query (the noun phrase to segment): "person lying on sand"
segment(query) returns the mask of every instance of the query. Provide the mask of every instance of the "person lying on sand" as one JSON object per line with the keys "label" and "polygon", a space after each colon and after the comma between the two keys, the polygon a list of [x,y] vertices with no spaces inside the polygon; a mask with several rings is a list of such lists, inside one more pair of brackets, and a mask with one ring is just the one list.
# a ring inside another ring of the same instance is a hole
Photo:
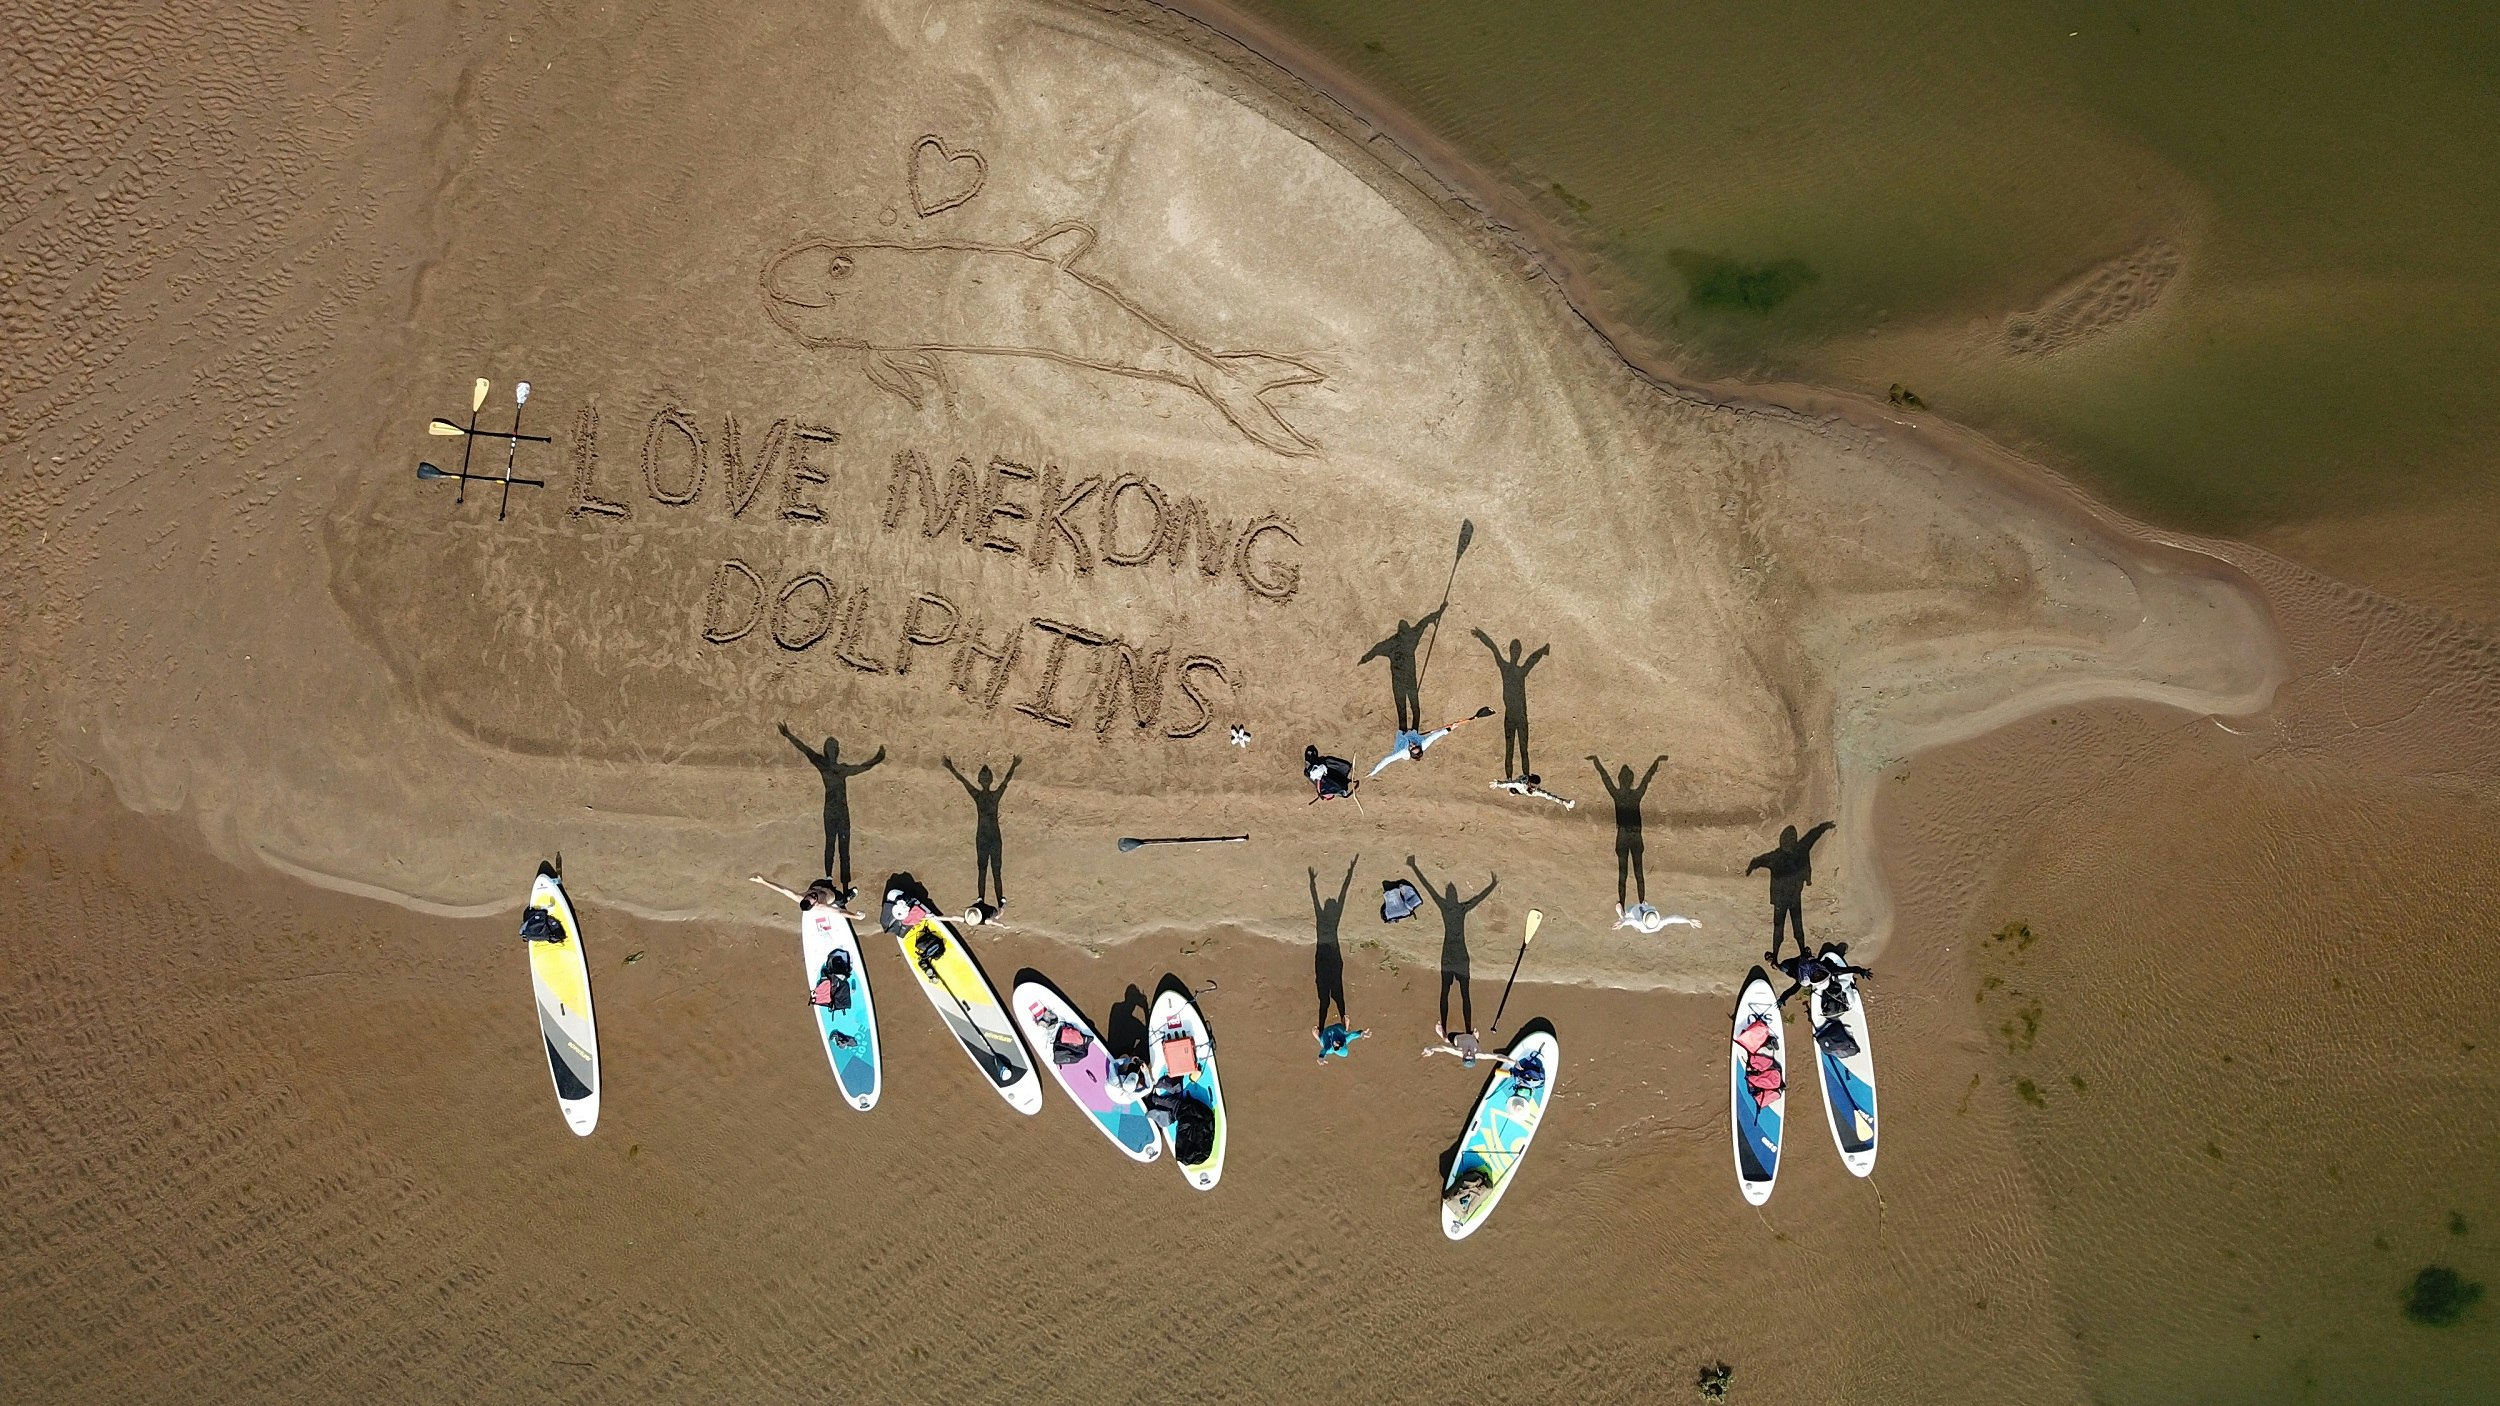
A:
{"label": "person lying on sand", "polygon": [[1826,944],[1813,956],[1799,955],[1778,963],[1779,969],[1790,977],[1793,985],[1776,999],[1782,1005],[1798,992],[1844,976],[1866,979],[1873,977],[1870,969],[1847,964],[1846,959],[1847,944]]}
{"label": "person lying on sand", "polygon": [[1368,1028],[1351,1028],[1340,1022],[1316,1028],[1314,1034],[1319,1046],[1318,1062],[1324,1065],[1330,1057],[1350,1058],[1350,1043],[1369,1034]]}
{"label": "person lying on sand", "polygon": [[1471,716],[1457,720],[1429,732],[1402,730],[1396,734],[1391,751],[1372,767],[1368,775],[1375,777],[1388,766],[1399,760],[1420,760],[1427,749],[1460,728],[1474,721],[1492,716],[1494,710],[1485,706]]}
{"label": "person lying on sand", "polygon": [[1492,788],[1506,791],[1516,795],[1541,799],[1556,803],[1568,810],[1575,808],[1575,801],[1557,796],[1541,788],[1541,778],[1533,773],[1515,778],[1507,778],[1490,783]]}
{"label": "person lying on sand", "polygon": [[1436,1022],[1435,1032],[1445,1043],[1426,1048],[1422,1053],[1426,1058],[1440,1053],[1459,1057],[1464,1068],[1472,1068],[1480,1058],[1490,1060],[1504,1070],[1511,1070],[1516,1063],[1510,1057],[1482,1048],[1475,1032],[1467,1031],[1452,1035]]}
{"label": "person lying on sand", "polygon": [[1645,934],[1655,934],[1668,925],[1685,925],[1697,927],[1701,925],[1698,920],[1686,916],[1663,914],[1653,906],[1643,902],[1634,905],[1628,909],[1619,904],[1617,908],[1618,918],[1614,928],[1632,927]]}
{"label": "person lying on sand", "polygon": [[812,883],[804,894],[789,889],[759,874],[750,875],[751,882],[770,888],[797,903],[803,913],[817,906],[829,906],[844,917],[857,920],[864,919],[865,914],[849,910],[847,906],[856,890],[841,889],[831,877],[819,878]]}

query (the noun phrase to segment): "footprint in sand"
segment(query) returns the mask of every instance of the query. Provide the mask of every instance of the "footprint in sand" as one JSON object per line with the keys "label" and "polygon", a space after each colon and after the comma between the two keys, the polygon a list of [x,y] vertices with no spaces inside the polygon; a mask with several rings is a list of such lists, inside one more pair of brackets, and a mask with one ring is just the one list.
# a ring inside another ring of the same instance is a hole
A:
{"label": "footprint in sand", "polygon": [[2003,344],[2007,351],[2018,356],[2046,357],[2108,332],[2151,307],[2183,268],[2184,253],[2169,239],[2157,236],[2117,257],[2101,263],[2065,285],[2040,304],[2009,316],[2003,325]]}

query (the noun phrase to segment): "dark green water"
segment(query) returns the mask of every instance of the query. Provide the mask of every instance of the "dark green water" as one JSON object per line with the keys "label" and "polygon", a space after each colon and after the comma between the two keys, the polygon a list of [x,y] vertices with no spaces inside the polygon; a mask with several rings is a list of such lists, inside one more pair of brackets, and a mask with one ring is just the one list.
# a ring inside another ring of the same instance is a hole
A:
{"label": "dark green water", "polygon": [[[1255,0],[1255,8],[1342,62],[1538,198],[1580,239],[1613,306],[1699,375],[1788,375],[1877,392],[1904,382],[1935,410],[2038,452],[2131,509],[2179,527],[2236,533],[2358,511],[2410,507],[2489,487],[2500,398],[2500,6],[1973,4],[1516,3],[1511,0]],[[2097,265],[2149,250],[2176,270],[2146,308],[2047,356],[2011,350],[2010,320]]]}

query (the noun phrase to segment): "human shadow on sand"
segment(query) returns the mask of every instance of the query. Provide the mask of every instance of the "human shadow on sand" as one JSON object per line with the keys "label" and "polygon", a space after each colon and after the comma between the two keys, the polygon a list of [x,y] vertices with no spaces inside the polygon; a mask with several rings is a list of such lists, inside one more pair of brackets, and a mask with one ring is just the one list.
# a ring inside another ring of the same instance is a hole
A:
{"label": "human shadow on sand", "polygon": [[[1405,861],[1418,880],[1422,893],[1434,903],[1445,925],[1441,959],[1439,1005],[1441,1026],[1452,1034],[1472,1031],[1471,965],[1464,927],[1469,913],[1488,899],[1498,886],[1498,874],[1489,875],[1488,884],[1471,898],[1461,899],[1455,880],[1438,890],[1409,855]],[[1448,1000],[1453,986],[1458,991],[1461,1009],[1460,1025],[1453,1027],[1449,1024]]]}
{"label": "human shadow on sand", "polygon": [[941,758],[945,768],[962,785],[975,806],[976,901],[1003,906],[1003,835],[999,817],[1000,803],[1022,760],[1013,756],[1004,776],[995,776],[989,765],[980,766],[976,777],[967,778],[950,758]]}
{"label": "human shadow on sand", "polygon": [[1132,982],[1127,987],[1121,999],[1111,1007],[1101,1028],[1107,1048],[1115,1055],[1144,1054],[1147,1035],[1147,1024],[1151,1011],[1151,998]]}
{"label": "human shadow on sand", "polygon": [[[1504,1072],[1497,1063],[1488,1073],[1476,1097],[1468,1106],[1467,1121],[1462,1123],[1453,1142],[1437,1158],[1434,1196],[1437,1202],[1447,1184],[1452,1167],[1463,1149],[1473,1122],[1474,1111]],[[1548,1018],[1538,1017],[1528,1021],[1517,1031],[1512,1042],[1500,1051],[1506,1058],[1531,1036],[1541,1034],[1554,1035],[1555,1029]]]}
{"label": "human shadow on sand", "polygon": [[779,726],[780,733],[818,771],[824,790],[822,817],[824,844],[822,874],[835,877],[844,888],[851,883],[851,841],[852,823],[847,792],[848,780],[882,763],[887,755],[882,745],[866,762],[846,763],[841,761],[839,740],[827,735],[821,750],[811,748],[784,723]]}
{"label": "human shadow on sand", "polygon": [[1638,783],[1634,784],[1631,764],[1622,764],[1617,775],[1609,775],[1604,763],[1594,753],[1588,756],[1614,804],[1616,827],[1616,854],[1618,866],[1618,908],[1645,901],[1644,847],[1642,803],[1659,767],[1668,758],[1662,753],[1652,762]]}
{"label": "human shadow on sand", "polygon": [[1423,725],[1420,704],[1420,674],[1417,651],[1446,609],[1446,603],[1417,620],[1401,619],[1391,634],[1374,645],[1357,660],[1358,666],[1378,658],[1387,663],[1397,726],[1398,731],[1422,730]]}
{"label": "human shadow on sand", "polygon": [[1343,981],[1344,963],[1340,940],[1340,925],[1359,855],[1350,861],[1338,894],[1332,899],[1321,896],[1315,867],[1307,870],[1316,931],[1314,978],[1318,1002],[1317,1028],[1329,1025],[1328,1013],[1333,1000],[1340,1021],[1351,1024],[1347,1016]]}
{"label": "human shadow on sand", "polygon": [[1523,656],[1523,641],[1514,637],[1509,643],[1507,656],[1491,636],[1479,628],[1470,633],[1490,651],[1502,681],[1505,778],[1525,778],[1534,772],[1529,756],[1529,711],[1527,699],[1527,678],[1530,671],[1550,653],[1550,645],[1543,645]]}

